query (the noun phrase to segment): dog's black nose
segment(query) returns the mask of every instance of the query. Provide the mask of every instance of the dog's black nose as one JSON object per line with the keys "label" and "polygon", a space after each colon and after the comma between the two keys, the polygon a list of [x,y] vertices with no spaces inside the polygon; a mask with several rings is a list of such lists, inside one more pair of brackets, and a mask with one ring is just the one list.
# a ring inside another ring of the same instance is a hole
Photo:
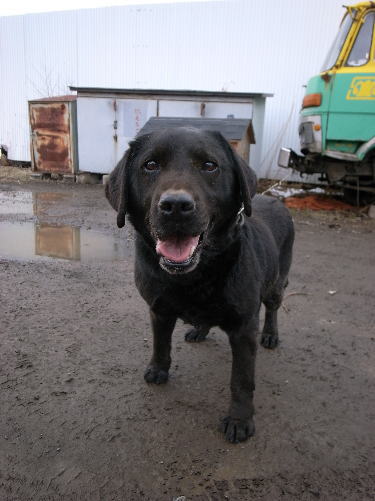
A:
{"label": "dog's black nose", "polygon": [[158,205],[160,212],[165,215],[177,215],[186,216],[191,214],[195,209],[195,203],[191,195],[187,192],[183,190],[168,190],[161,195]]}

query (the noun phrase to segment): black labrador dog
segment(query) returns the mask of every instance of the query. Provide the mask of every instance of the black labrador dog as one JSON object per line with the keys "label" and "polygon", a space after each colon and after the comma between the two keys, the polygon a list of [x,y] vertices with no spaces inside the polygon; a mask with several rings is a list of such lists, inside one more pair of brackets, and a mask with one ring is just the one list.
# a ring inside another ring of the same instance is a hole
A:
{"label": "black labrador dog", "polygon": [[126,213],[136,231],[135,281],[141,295],[149,305],[153,335],[153,354],[144,376],[148,383],[166,383],[171,362],[171,337],[178,317],[194,327],[186,333],[186,340],[192,342],[203,341],[212,326],[218,326],[227,333],[232,350],[231,399],[228,415],[222,421],[221,428],[229,442],[237,442],[245,440],[254,433],[253,410],[254,373],[260,307],[263,301],[266,308],[261,344],[268,349],[278,345],[277,311],[281,304],[291,262],[294,233],[292,220],[287,210],[278,200],[264,196],[256,196],[256,175],[234,151],[220,133],[182,127],[173,129],[165,129],[136,138],[111,174],[106,189],[106,196],[117,213],[117,225],[124,226]]}

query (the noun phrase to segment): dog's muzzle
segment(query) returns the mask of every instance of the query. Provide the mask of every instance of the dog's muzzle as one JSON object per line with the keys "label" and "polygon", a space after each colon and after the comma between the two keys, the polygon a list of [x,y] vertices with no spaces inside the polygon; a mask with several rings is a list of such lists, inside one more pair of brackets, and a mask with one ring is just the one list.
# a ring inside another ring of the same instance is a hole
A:
{"label": "dog's muzzle", "polygon": [[173,274],[180,273],[185,273],[194,269],[199,260],[200,246],[203,234],[202,229],[202,224],[198,223],[197,206],[191,194],[186,191],[182,190],[166,190],[160,197],[157,208],[158,215],[157,219],[162,231],[156,231],[157,236],[156,243],[156,251],[160,258],[160,266],[166,271]]}

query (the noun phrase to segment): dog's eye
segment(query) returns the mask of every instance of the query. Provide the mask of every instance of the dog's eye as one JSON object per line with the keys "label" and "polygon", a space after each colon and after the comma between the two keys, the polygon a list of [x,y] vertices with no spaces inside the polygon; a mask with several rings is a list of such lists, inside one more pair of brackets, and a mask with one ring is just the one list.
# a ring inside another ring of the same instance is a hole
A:
{"label": "dog's eye", "polygon": [[160,165],[155,161],[154,160],[150,160],[150,161],[145,162],[143,168],[147,171],[156,171],[160,169]]}
{"label": "dog's eye", "polygon": [[215,171],[218,167],[218,166],[215,162],[211,161],[207,161],[202,164],[202,170],[206,171],[211,172]]}

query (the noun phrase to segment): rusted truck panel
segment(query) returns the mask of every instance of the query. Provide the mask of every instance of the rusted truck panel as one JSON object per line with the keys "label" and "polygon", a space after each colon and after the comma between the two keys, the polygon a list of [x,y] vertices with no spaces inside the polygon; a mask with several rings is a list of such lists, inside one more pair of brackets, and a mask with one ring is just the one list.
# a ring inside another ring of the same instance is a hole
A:
{"label": "rusted truck panel", "polygon": [[31,148],[32,166],[34,171],[49,173],[68,174],[74,173],[77,169],[76,144],[76,116],[75,111],[76,107],[75,96],[64,96],[60,98],[50,98],[29,102],[30,132],[31,130]]}

